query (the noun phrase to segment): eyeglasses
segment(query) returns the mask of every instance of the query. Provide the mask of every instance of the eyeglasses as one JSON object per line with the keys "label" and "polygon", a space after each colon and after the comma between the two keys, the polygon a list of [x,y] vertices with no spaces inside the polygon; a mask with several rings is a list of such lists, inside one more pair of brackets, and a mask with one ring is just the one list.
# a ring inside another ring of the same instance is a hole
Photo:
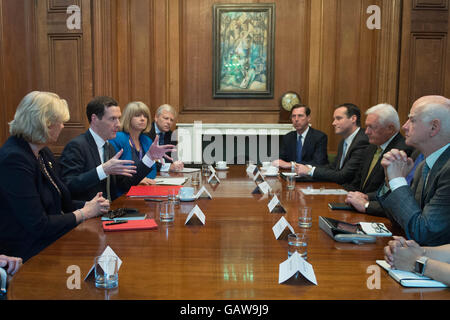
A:
{"label": "eyeglasses", "polygon": [[389,230],[385,227],[383,223],[379,223],[373,222],[371,225],[374,230],[378,233],[389,233]]}

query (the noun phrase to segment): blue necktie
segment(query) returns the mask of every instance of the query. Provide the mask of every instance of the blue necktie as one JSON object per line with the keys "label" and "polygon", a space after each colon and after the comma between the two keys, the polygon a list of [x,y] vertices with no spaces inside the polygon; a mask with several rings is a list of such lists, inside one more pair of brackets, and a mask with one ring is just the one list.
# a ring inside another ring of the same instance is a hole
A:
{"label": "blue necktie", "polygon": [[424,156],[425,155],[421,154],[416,158],[413,169],[410,172],[407,176],[406,179],[409,185],[411,185],[412,181],[414,177],[415,171],[417,167],[418,164],[424,160]]}
{"label": "blue necktie", "polygon": [[430,169],[427,163],[425,161],[422,171],[423,186],[422,191],[422,199],[423,199],[427,182],[428,176]]}
{"label": "blue necktie", "polygon": [[301,162],[302,158],[302,136],[300,136],[302,135],[298,136],[297,143],[297,149],[296,162],[299,163]]}
{"label": "blue necktie", "polygon": [[348,143],[344,141],[343,148],[342,157],[341,157],[339,169],[341,169],[343,165],[346,154],[347,144]]}
{"label": "blue necktie", "polygon": [[165,144],[164,141],[164,132],[160,132],[159,134],[158,132],[159,138],[159,145],[163,145]]}

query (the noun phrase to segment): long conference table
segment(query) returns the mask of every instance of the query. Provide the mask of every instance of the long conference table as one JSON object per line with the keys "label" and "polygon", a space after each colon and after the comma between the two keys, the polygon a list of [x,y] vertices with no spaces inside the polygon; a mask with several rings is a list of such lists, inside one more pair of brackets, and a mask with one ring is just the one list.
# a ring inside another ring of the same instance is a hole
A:
{"label": "long conference table", "polygon": [[[357,244],[336,242],[318,227],[318,217],[323,216],[353,223],[362,221],[373,222],[383,222],[392,231],[392,225],[388,219],[347,211],[331,211],[327,204],[331,202],[344,202],[345,195],[305,195],[300,189],[307,188],[339,188],[337,184],[317,182],[297,182],[294,190],[288,192],[286,181],[280,177],[269,177],[265,179],[279,198],[287,213],[270,213],[268,206],[270,195],[252,194],[256,185],[243,166],[236,165],[225,171],[218,171],[220,183],[215,185],[208,184],[204,176],[202,182],[214,199],[201,199],[194,202],[180,202],[175,211],[175,221],[168,225],[161,224],[156,209],[156,202],[146,202],[141,198],[128,198],[124,196],[114,201],[112,208],[128,207],[137,208],[159,224],[156,230],[104,232],[99,218],[86,221],[26,262],[9,284],[8,299],[39,300],[102,300],[106,299],[139,300],[390,300],[450,299],[450,289],[405,288],[395,281],[382,269],[376,267],[376,259],[383,259],[383,248],[391,238],[377,238],[376,244]],[[297,224],[298,206],[312,206],[313,224],[309,230],[308,261],[313,267],[318,286],[301,277],[279,285],[279,265],[287,259],[287,241],[275,239],[272,228],[283,215],[296,231],[300,229]],[[102,253],[107,246],[111,247],[123,262],[119,272],[119,285],[117,289],[106,290],[96,288],[92,280],[83,280],[93,265],[94,257]],[[186,216],[196,204],[207,217],[204,225],[185,225]],[[75,266],[81,270],[79,288],[69,288],[68,283],[74,280],[70,266]]]}

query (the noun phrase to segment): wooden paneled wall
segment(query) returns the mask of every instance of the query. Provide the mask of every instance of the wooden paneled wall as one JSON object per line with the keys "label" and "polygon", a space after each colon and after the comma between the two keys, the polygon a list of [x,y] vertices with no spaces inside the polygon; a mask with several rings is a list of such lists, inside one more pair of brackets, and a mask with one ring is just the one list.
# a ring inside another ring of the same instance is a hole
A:
{"label": "wooden paneled wall", "polygon": [[[212,6],[217,0],[0,0],[0,135],[1,144],[8,137],[8,125],[21,98],[31,90],[52,90],[69,101],[72,116],[54,150],[58,154],[68,140],[86,129],[85,105],[94,95],[112,95],[124,107],[129,101],[139,100],[147,103],[153,112],[163,103],[172,104],[179,112],[178,122],[191,122],[195,120],[211,123],[275,123],[279,121],[279,99],[284,92],[295,91],[312,107],[313,125],[329,134],[329,151],[335,151],[339,138],[335,136],[331,125],[333,108],[337,103],[354,102],[364,111],[376,103],[389,102],[398,108],[403,122],[406,118],[411,102],[420,95],[434,93],[450,96],[450,62],[448,37],[449,31],[449,0],[241,0],[227,1],[234,3],[276,3],[275,36],[275,80],[274,99],[212,99]],[[74,4],[81,8],[82,21],[80,30],[69,30],[66,25],[67,18],[66,7]],[[371,4],[381,7],[381,30],[368,30],[366,22],[370,15],[366,10]]]}

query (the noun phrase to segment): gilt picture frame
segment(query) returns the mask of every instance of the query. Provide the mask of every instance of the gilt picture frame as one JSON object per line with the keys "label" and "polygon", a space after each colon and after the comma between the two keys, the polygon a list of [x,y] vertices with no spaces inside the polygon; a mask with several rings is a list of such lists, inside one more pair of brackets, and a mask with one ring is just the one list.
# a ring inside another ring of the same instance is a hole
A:
{"label": "gilt picture frame", "polygon": [[275,3],[258,4],[213,4],[213,98],[254,98],[269,99],[274,97],[274,47],[275,25]]}

